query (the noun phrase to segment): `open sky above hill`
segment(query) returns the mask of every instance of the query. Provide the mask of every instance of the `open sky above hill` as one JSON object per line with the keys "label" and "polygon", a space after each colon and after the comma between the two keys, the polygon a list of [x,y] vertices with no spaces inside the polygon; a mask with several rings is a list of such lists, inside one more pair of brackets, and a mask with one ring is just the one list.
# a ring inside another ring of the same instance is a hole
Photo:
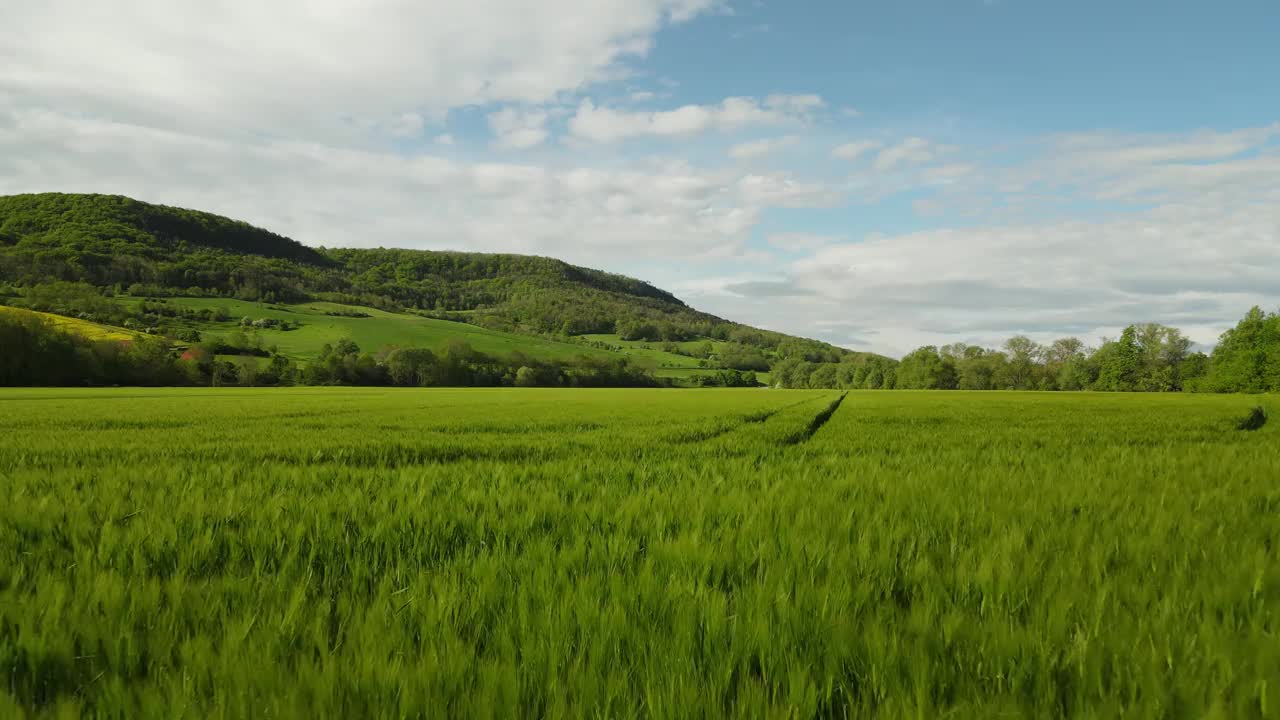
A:
{"label": "open sky above hill", "polygon": [[725,0],[479,0],[475,2],[344,1],[18,0],[0,6],[0,193],[47,191],[116,193],[238,217],[313,245],[532,252],[644,278],[709,313],[859,349],[899,354],[924,343],[996,343],[1016,332],[1042,339],[1073,333],[1093,342],[1133,321],[1177,325],[1207,344],[1251,306],[1280,304],[1280,52],[1280,5],[1270,0],[1051,3],[1022,0],[782,1]]}

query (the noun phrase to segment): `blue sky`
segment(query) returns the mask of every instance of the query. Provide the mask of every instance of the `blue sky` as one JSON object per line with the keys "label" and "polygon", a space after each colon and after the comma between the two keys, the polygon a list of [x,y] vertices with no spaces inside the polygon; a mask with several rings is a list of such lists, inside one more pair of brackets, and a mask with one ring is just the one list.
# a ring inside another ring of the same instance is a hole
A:
{"label": "blue sky", "polygon": [[1005,134],[1080,129],[1176,130],[1221,124],[1267,123],[1275,119],[1276,94],[1259,92],[1273,81],[1277,65],[1276,34],[1280,29],[1280,11],[1273,2],[1089,2],[909,0],[895,3],[821,2],[737,4],[734,16],[691,23],[660,37],[650,65],[655,74],[681,78],[681,101],[717,95],[793,91],[797,86],[810,87],[833,103],[865,108],[881,118],[920,124],[916,127],[1001,136]]}
{"label": "blue sky", "polygon": [[118,193],[240,217],[314,245],[386,246],[537,253],[638,276],[674,291],[695,306],[740,321],[896,355],[922,344],[969,342],[993,345],[1018,332],[1044,340],[1072,333],[1094,344],[1132,321],[1177,324],[1206,346],[1255,303],[1274,309],[1280,296],[1280,55],[1280,4],[1273,2],[1052,2],[1020,0],[920,0],[897,2],[744,2],[709,0],[481,0],[463,5],[427,2],[137,0],[114,8],[83,0],[19,0],[0,8],[0,193],[56,190]]}

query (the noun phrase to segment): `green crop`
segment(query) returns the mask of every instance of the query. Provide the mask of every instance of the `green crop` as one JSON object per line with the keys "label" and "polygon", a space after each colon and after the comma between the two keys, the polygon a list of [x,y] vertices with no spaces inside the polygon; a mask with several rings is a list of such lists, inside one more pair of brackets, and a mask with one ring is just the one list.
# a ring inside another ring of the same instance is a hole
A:
{"label": "green crop", "polygon": [[4,390],[0,399],[0,717],[238,718],[389,717],[1280,717],[1280,433],[1275,422],[1240,431],[1241,420],[1273,399],[1214,396],[724,390],[432,390],[293,388],[250,390]]}

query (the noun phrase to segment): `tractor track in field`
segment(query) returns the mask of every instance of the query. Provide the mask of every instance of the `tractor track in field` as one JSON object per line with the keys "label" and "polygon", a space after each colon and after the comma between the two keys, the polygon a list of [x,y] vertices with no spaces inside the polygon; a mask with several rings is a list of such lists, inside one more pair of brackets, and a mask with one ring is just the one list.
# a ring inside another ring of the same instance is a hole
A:
{"label": "tractor track in field", "polygon": [[753,424],[762,424],[780,413],[790,409],[814,401],[810,399],[805,399],[797,402],[775,408],[750,413],[733,417],[732,421],[726,420],[726,423],[712,428],[707,428],[681,434],[670,442],[677,444],[693,444],[707,442],[729,434]]}
{"label": "tractor track in field", "polygon": [[783,444],[788,445],[797,445],[806,442],[819,430],[825,425],[839,408],[847,396],[847,392],[842,394],[814,417],[805,429],[787,438]]}

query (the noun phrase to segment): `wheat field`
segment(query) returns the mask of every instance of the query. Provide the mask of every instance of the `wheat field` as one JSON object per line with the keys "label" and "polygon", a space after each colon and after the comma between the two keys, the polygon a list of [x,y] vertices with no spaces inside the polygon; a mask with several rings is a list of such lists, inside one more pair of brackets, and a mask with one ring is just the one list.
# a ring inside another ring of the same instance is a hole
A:
{"label": "wheat field", "polygon": [[1275,423],[1244,431],[1240,420],[1273,398],[1144,395],[713,390],[297,389],[2,390],[0,401],[0,717],[207,718],[684,717],[1280,717],[1280,437]]}

